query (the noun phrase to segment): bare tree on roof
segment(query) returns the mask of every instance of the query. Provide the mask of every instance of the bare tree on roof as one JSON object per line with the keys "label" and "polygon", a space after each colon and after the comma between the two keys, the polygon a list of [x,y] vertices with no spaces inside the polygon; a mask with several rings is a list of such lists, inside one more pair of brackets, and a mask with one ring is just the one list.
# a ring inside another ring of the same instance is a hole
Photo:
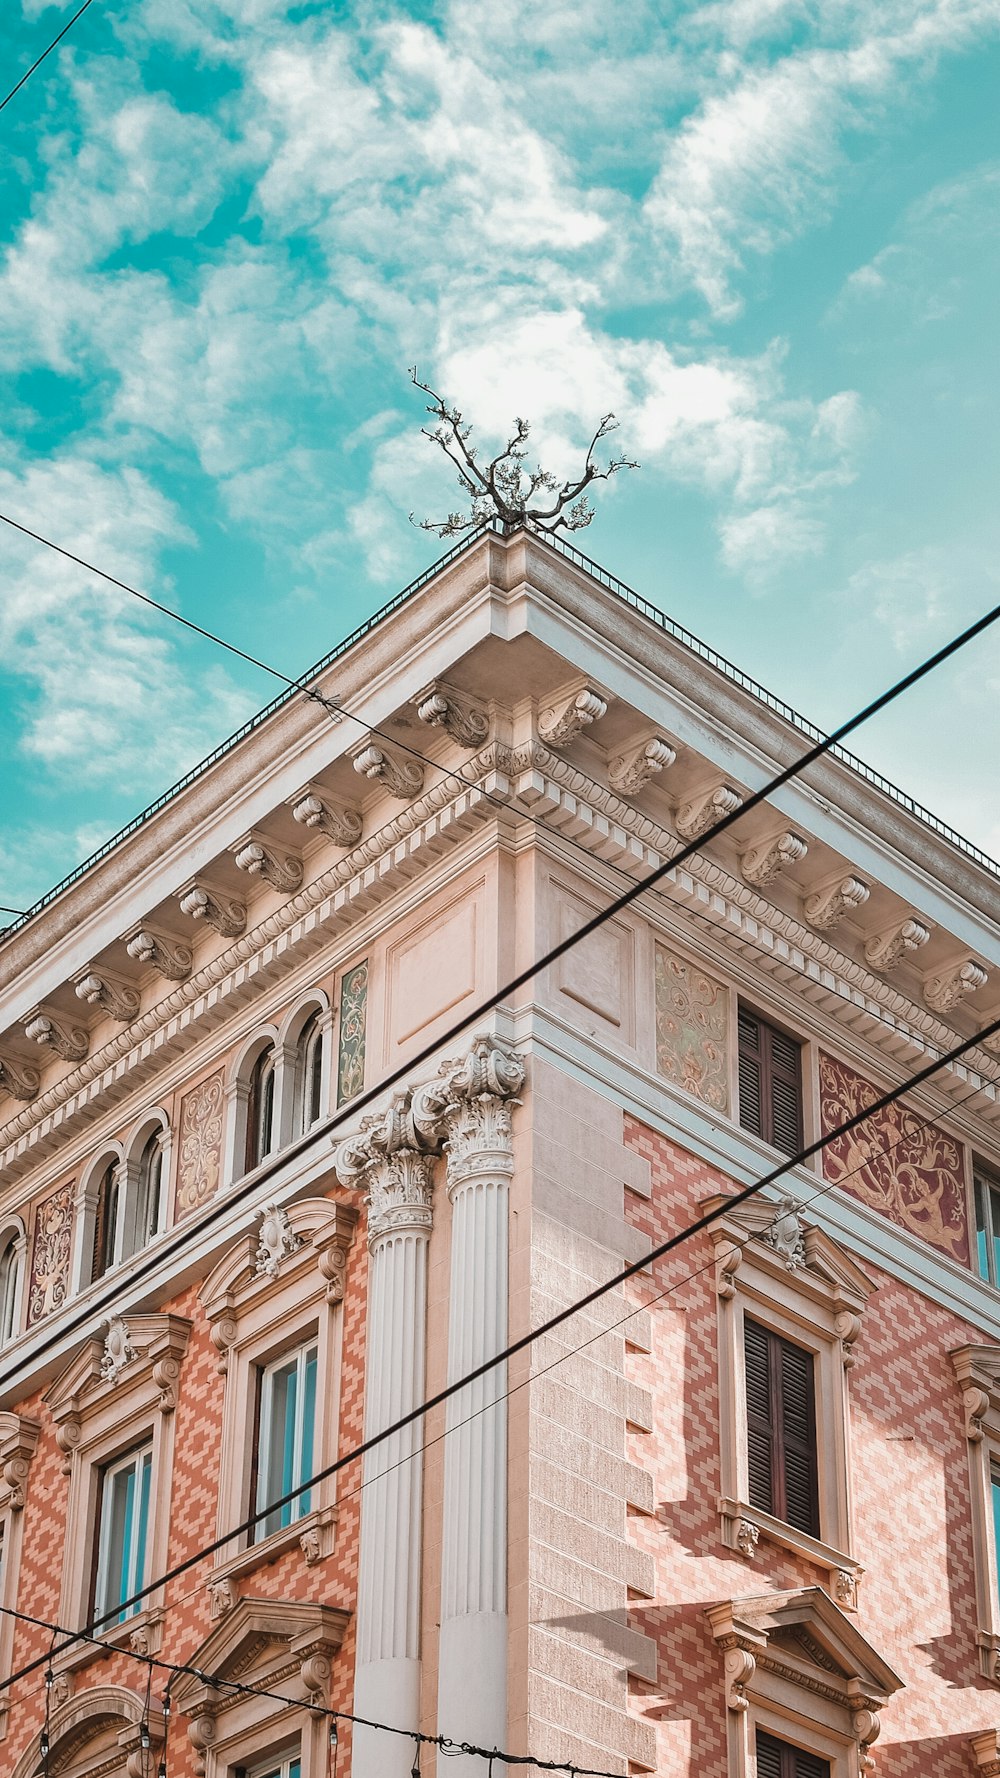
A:
{"label": "bare tree on roof", "polygon": [[510,528],[523,525],[548,534],[585,528],[594,518],[594,509],[585,492],[593,482],[609,480],[620,471],[640,466],[620,452],[602,467],[593,459],[596,446],[619,426],[612,412],[603,416],[590,442],[581,474],[574,480],[559,481],[549,470],[525,467],[530,424],[518,417],[513,434],[495,457],[482,467],[477,459],[477,447],[469,442],[472,429],[457,408],[449,408],[440,395],[419,379],[415,365],[409,372],[413,384],[431,399],[426,411],[438,422],[433,428],[421,427],[423,435],[439,445],[457,470],[459,486],[472,502],[470,513],[450,512],[443,521],[421,520],[420,527],[446,539],[497,519]]}

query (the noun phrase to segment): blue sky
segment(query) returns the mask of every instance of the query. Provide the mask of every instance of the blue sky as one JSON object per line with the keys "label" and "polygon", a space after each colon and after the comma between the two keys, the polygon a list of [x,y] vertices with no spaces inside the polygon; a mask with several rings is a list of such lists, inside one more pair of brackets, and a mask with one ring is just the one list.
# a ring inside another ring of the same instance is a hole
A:
{"label": "blue sky", "polygon": [[[568,469],[607,408],[643,468],[604,491],[583,548],[810,716],[829,727],[1000,596],[1000,360],[996,347],[1000,252],[1000,0],[716,0],[680,7],[619,0],[394,5],[272,0],[98,0],[0,117],[0,508],[291,672],[299,671],[433,559],[437,545],[406,519],[455,504],[448,467],[419,436],[421,408],[405,374],[410,362],[461,406],[488,443],[524,412],[543,461]],[[26,906],[274,694],[273,683],[7,531],[0,538],[0,901]],[[1000,640],[988,637],[856,738],[857,751],[987,850],[1000,852]],[[11,85],[74,7],[9,0],[0,19],[0,66]]]}

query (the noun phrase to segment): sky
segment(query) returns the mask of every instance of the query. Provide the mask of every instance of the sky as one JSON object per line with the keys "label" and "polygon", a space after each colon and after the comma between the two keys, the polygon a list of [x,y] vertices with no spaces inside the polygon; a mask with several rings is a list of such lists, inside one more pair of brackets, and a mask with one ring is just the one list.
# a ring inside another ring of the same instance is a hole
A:
{"label": "sky", "polygon": [[[824,728],[830,728],[1000,598],[1000,358],[996,345],[1000,275],[1000,0],[714,0],[682,6],[636,0],[288,4],[286,0],[96,0],[0,116],[0,509],[290,674],[299,673],[431,562],[442,547],[408,517],[442,517],[458,503],[452,470],[419,432],[425,417],[408,365],[459,407],[487,451],[524,415],[540,462],[569,474],[603,413],[614,410],[620,446],[642,466],[598,490],[598,515],[576,544]],[[24,909],[272,697],[278,684],[16,533],[0,527],[0,903]],[[1000,851],[1000,625],[854,737],[854,751],[995,857]],[[7,0],[0,16],[0,89],[7,90],[76,6]]]}

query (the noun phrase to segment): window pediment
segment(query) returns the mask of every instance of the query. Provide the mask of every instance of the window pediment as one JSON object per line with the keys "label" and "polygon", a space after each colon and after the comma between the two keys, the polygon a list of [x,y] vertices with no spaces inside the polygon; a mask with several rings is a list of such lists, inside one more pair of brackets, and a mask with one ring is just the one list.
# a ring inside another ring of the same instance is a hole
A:
{"label": "window pediment", "polygon": [[298,1277],[316,1268],[326,1282],[327,1299],[332,1302],[342,1299],[348,1254],[355,1235],[357,1208],[324,1198],[309,1198],[285,1206],[269,1205],[260,1211],[258,1225],[236,1242],[205,1280],[198,1294],[213,1328],[230,1316],[239,1316]]}
{"label": "window pediment", "polygon": [[[120,1770],[123,1759],[140,1747],[141,1724],[147,1720],[153,1757],[162,1745],[164,1737],[164,1720],[161,1707],[152,1699],[147,1713],[145,1696],[122,1686],[93,1686],[54,1709],[50,1724],[50,1748],[45,1770],[57,1778],[58,1773],[71,1771],[82,1778]],[[34,1778],[41,1761],[40,1738],[36,1735],[13,1769],[12,1778]]]}
{"label": "window pediment", "polygon": [[114,1401],[116,1412],[127,1413],[137,1392],[149,1398],[149,1404],[168,1414],[176,1405],[180,1363],[186,1351],[192,1323],[179,1316],[153,1314],[110,1318],[104,1340],[90,1339],[43,1396],[56,1422],[56,1437],[61,1449],[67,1452],[79,1441],[79,1425]]}
{"label": "window pediment", "polygon": [[178,1709],[193,1719],[212,1718],[245,1701],[242,1695],[211,1684],[212,1678],[237,1680],[270,1689],[302,1686],[302,1705],[326,1705],[331,1660],[341,1646],[351,1615],[349,1611],[303,1600],[293,1601],[242,1597],[202,1643],[189,1662],[201,1675],[182,1674],[171,1689]]}
{"label": "window pediment", "polygon": [[[723,1214],[709,1230],[716,1247],[720,1291],[736,1291],[746,1256],[752,1258],[754,1268],[777,1280],[793,1282],[800,1294],[826,1306],[835,1315],[860,1316],[876,1285],[847,1252],[824,1231],[804,1218],[801,1205],[791,1195],[776,1201],[758,1196]],[[718,1194],[699,1203],[702,1213],[719,1210],[728,1200]]]}
{"label": "window pediment", "polygon": [[[855,1714],[862,1710],[875,1714],[904,1683],[823,1589],[815,1587],[737,1599],[708,1608],[707,1614],[715,1640],[726,1653],[730,1709],[745,1708],[745,1695],[758,1670],[768,1672],[843,1706]],[[729,1654],[743,1658],[730,1662]]]}

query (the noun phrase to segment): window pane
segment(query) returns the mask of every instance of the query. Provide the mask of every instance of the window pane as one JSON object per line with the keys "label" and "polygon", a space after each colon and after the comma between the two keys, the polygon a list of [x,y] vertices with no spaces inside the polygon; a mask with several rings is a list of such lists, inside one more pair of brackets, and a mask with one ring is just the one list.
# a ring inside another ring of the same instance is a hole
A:
{"label": "window pane", "polygon": [[989,1185],[986,1193],[990,1226],[992,1234],[992,1268],[990,1276],[992,1282],[997,1283],[1000,1278],[1000,1191]]}
{"label": "window pane", "polygon": [[976,1239],[977,1265],[980,1276],[990,1282],[991,1278],[989,1265],[990,1243],[987,1225],[987,1189],[983,1181],[976,1177],[974,1181],[974,1189],[976,1220]]}
{"label": "window pane", "polygon": [[[142,1585],[144,1580],[151,1477],[151,1452],[146,1450],[109,1469],[103,1477],[98,1552],[98,1581],[96,1607],[98,1616],[113,1612]],[[140,1601],[117,1614],[119,1622],[143,1608]]]}
{"label": "window pane", "polygon": [[[298,1483],[312,1474],[317,1376],[317,1348],[311,1345],[288,1360],[272,1366],[262,1374],[261,1386],[257,1505],[260,1509],[290,1493]],[[307,1488],[297,1499],[286,1501],[258,1523],[254,1540],[259,1541],[310,1511],[310,1492]]]}
{"label": "window pane", "polygon": [[11,1239],[6,1245],[0,1258],[0,1343],[5,1345],[14,1337],[19,1258],[15,1241]]}

